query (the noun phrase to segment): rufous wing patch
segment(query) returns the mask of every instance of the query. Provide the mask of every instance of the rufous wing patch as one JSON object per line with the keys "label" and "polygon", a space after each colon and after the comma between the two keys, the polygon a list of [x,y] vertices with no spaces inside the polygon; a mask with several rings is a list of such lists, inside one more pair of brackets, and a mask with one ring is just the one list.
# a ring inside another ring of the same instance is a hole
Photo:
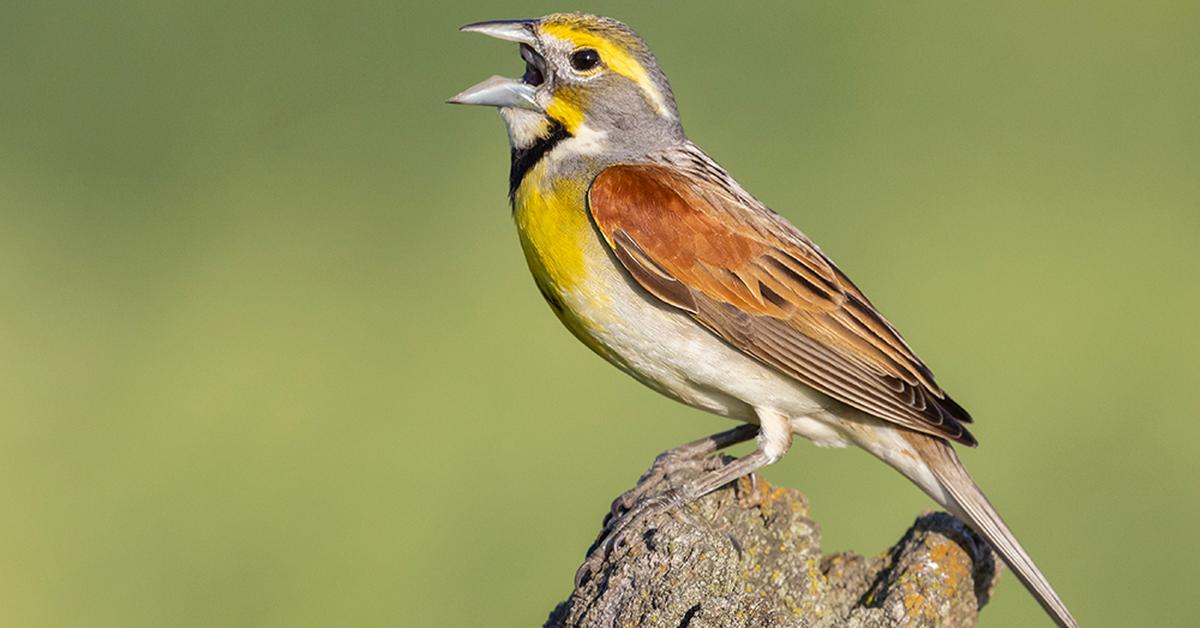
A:
{"label": "rufous wing patch", "polygon": [[973,445],[974,439],[961,424],[970,422],[970,416],[935,384],[931,373],[889,323],[831,261],[800,232],[762,206],[749,203],[717,179],[663,164],[631,164],[611,166],[594,179],[588,194],[591,218],[630,275],[654,296],[693,315],[697,321],[744,352],[852,406],[914,429]]}

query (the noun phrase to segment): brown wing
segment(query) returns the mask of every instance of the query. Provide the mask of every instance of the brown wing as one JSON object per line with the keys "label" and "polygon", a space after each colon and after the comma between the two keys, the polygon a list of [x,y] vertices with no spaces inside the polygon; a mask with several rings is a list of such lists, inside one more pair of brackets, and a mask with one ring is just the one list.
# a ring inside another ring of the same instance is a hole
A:
{"label": "brown wing", "polygon": [[742,351],[851,406],[915,430],[973,445],[977,442],[962,424],[971,422],[971,416],[938,387],[930,371],[856,287],[821,251],[789,223],[719,180],[666,165],[616,165],[601,172],[589,190],[589,208],[594,221],[619,260],[641,286],[661,300],[691,313],[696,320]]}

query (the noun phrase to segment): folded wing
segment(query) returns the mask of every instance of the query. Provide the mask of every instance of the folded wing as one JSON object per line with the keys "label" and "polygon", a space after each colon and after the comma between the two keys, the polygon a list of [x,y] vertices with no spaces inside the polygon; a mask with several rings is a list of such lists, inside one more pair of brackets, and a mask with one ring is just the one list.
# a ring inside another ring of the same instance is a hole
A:
{"label": "folded wing", "polygon": [[669,165],[640,164],[610,166],[595,179],[589,192],[589,207],[593,220],[619,260],[637,282],[658,299],[690,313],[697,321],[743,352],[832,397],[871,414],[915,430],[974,446],[975,440],[962,424],[971,422],[971,416],[936,385],[932,374],[884,317],[837,267],[798,230],[768,209],[748,201],[721,180]]}

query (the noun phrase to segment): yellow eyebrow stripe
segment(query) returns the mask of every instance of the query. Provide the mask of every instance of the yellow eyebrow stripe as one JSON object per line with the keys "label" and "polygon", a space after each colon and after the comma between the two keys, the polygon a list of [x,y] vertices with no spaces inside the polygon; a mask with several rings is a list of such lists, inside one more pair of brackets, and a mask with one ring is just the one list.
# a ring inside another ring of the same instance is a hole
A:
{"label": "yellow eyebrow stripe", "polygon": [[670,116],[660,91],[650,78],[645,68],[619,44],[590,32],[580,30],[567,23],[549,22],[542,24],[540,29],[544,33],[572,43],[578,48],[586,47],[595,49],[605,64],[612,70],[628,78],[636,83],[660,116]]}

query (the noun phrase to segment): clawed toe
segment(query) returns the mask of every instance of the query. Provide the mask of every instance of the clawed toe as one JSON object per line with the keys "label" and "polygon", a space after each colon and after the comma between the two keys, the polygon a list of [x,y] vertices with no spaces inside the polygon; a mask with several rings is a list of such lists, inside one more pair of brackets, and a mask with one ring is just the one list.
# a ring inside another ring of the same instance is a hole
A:
{"label": "clawed toe", "polygon": [[[625,545],[626,536],[634,527],[634,522],[669,511],[697,527],[702,524],[687,512],[677,508],[746,473],[752,472],[765,463],[761,449],[732,462],[719,456],[708,455],[731,445],[752,439],[760,428],[752,425],[744,425],[733,429],[663,452],[634,488],[614,500],[606,517],[597,542],[590,548],[585,560],[575,574],[575,586],[578,590],[610,557],[614,551]],[[680,487],[652,496],[646,495],[659,486],[672,484],[671,477],[686,470],[691,475],[701,471],[702,477]]]}
{"label": "clawed toe", "polygon": [[612,528],[602,532],[603,538],[595,545],[575,575],[575,585],[578,589],[586,580],[589,575],[595,572],[614,551],[626,545],[627,535],[633,528],[635,523],[658,514],[669,511],[686,502],[676,490],[670,490],[656,496],[639,501],[623,515],[617,515],[615,508],[608,525]]}

